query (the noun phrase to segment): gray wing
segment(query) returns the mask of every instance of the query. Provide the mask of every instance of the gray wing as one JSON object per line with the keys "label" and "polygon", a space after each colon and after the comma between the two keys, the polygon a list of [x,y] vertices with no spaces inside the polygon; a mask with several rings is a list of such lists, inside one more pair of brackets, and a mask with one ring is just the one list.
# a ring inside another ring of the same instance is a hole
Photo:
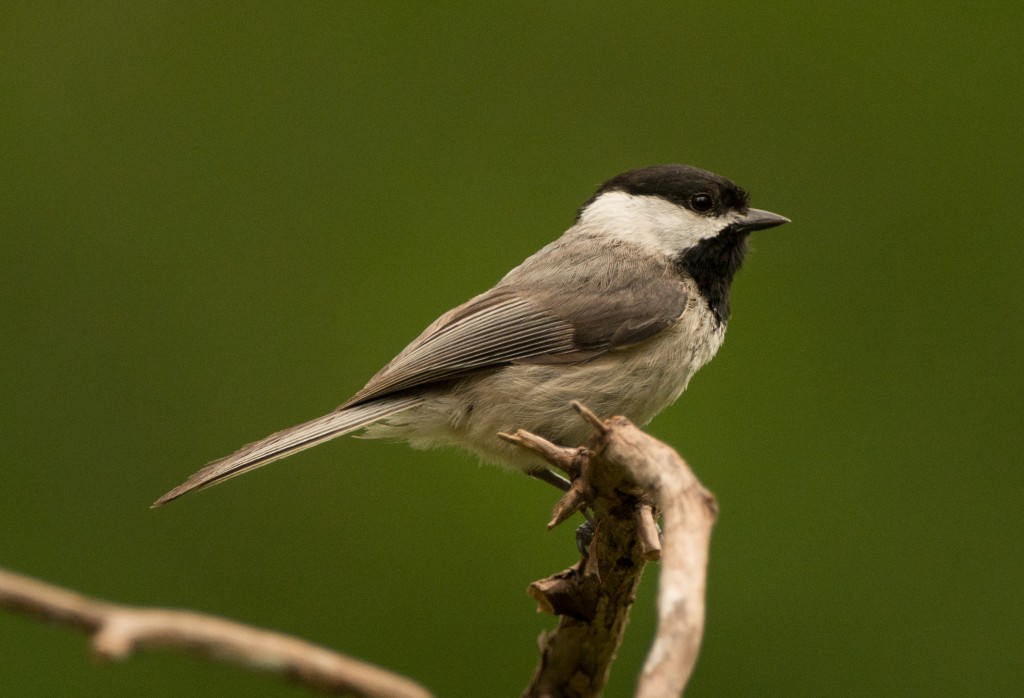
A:
{"label": "gray wing", "polygon": [[514,363],[569,363],[583,361],[605,352],[634,345],[652,337],[677,320],[688,306],[689,295],[679,279],[666,278],[654,281],[580,291],[570,296],[550,291],[499,286],[442,316],[376,375],[358,394],[332,413],[271,435],[210,464],[155,502],[157,507],[192,491],[212,485],[421,404],[423,397],[403,391]]}
{"label": "gray wing", "polygon": [[682,282],[676,278],[659,278],[645,284],[612,290],[581,290],[574,294],[561,294],[550,291],[499,286],[442,316],[369,381],[367,385],[339,409],[343,409],[412,388],[451,379],[513,363],[569,363],[587,360],[599,354],[637,344],[650,338],[678,320],[687,307],[689,296]]}

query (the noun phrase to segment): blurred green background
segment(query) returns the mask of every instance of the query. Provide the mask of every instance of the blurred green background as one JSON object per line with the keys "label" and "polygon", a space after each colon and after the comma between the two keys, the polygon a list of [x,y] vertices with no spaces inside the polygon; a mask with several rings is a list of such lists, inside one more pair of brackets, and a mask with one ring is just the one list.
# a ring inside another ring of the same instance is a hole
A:
{"label": "blurred green background", "polygon": [[[759,235],[735,287],[729,340],[680,401],[650,427],[687,457],[723,507],[713,543],[707,633],[692,695],[1010,696],[1024,683],[1024,416],[1021,189],[1024,182],[1021,3],[576,4],[96,3],[6,3],[0,23],[0,319],[0,437],[0,565],[111,600],[197,609],[287,631],[407,674],[444,696],[517,696],[533,671],[536,636],[554,620],[535,613],[525,585],[574,561],[573,529],[543,530],[555,492],[452,452],[418,452],[397,444],[342,439],[155,512],[148,503],[208,460],[338,405],[438,314],[492,284],[513,265],[561,233],[597,184],[627,168],[682,161],[725,174],[751,190],[754,204],[790,216],[794,224]],[[227,667],[161,654],[97,669],[79,636],[4,613],[0,618],[0,694],[15,696],[298,696],[301,690]],[[656,567],[651,569],[606,695],[629,696],[652,634]]]}

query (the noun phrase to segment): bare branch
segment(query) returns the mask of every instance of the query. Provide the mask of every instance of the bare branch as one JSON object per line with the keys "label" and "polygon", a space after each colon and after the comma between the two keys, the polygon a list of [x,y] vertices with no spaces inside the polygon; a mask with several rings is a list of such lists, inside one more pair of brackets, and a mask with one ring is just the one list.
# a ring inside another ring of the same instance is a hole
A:
{"label": "bare branch", "polygon": [[70,626],[92,635],[92,651],[104,660],[123,660],[140,650],[163,648],[182,650],[207,658],[239,665],[248,669],[277,675],[313,689],[335,695],[374,698],[429,698],[430,692],[410,680],[369,664],[358,661],[297,638],[198,613],[164,609],[128,607],[90,598],[69,590],[0,569],[0,607],[51,622]]}
{"label": "bare branch", "polygon": [[[520,430],[512,442],[537,452],[553,464],[562,463],[573,453],[572,486],[556,507],[555,524],[583,505],[594,511],[594,536],[586,554],[575,566],[531,585],[528,591],[543,610],[560,616],[557,629],[540,637],[540,661],[525,696],[550,698],[595,696],[601,693],[626,626],[646,561],[661,558],[658,631],[639,681],[637,696],[644,698],[667,698],[681,695],[696,663],[703,631],[706,570],[710,534],[718,511],[713,496],[702,487],[684,461],[669,447],[646,434],[621,416],[603,421],[582,404],[573,405],[596,430],[590,449],[565,449]],[[662,543],[655,520],[657,510],[663,513],[665,526]]]}
{"label": "bare branch", "polygon": [[713,495],[702,486],[684,460],[671,448],[646,434],[625,419],[617,417],[607,421],[615,437],[602,439],[601,455],[628,468],[642,485],[654,492],[664,523],[658,603],[658,630],[638,682],[637,698],[662,698],[681,695],[696,663],[704,628],[706,577],[711,532],[719,511]]}
{"label": "bare branch", "polygon": [[645,504],[639,508],[637,524],[645,559],[653,561],[659,559],[662,551],[660,537],[660,533],[655,520],[654,508],[651,505]]}
{"label": "bare branch", "polygon": [[498,433],[499,437],[508,442],[535,452],[561,471],[572,477],[577,477],[580,459],[585,455],[586,449],[581,447],[575,448],[569,448],[556,445],[546,439],[521,429],[514,434]]}

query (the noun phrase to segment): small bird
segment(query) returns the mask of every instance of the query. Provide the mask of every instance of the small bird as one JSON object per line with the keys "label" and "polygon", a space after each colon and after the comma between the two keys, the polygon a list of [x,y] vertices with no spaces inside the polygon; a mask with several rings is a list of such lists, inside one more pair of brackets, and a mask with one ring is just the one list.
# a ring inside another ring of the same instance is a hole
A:
{"label": "small bird", "polygon": [[365,437],[402,439],[417,448],[454,444],[490,461],[557,484],[560,479],[534,456],[500,439],[498,433],[525,429],[558,444],[573,446],[585,442],[589,429],[570,406],[578,400],[599,414],[619,414],[642,426],[679,397],[696,371],[711,359],[722,344],[730,314],[729,288],[746,252],[750,233],[790,222],[784,216],[748,207],[748,192],[724,177],[691,166],[675,164],[634,169],[608,180],[580,207],[576,220],[564,234],[513,269],[491,289],[442,315],[346,402],[328,414],[271,435],[209,464],[153,503],[155,507],[350,432],[362,430]]}

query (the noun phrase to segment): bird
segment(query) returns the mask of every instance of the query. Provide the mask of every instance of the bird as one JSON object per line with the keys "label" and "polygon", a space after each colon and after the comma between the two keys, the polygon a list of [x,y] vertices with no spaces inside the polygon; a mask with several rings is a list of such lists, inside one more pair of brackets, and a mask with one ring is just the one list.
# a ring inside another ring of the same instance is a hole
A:
{"label": "bird", "polygon": [[154,508],[337,437],[357,430],[365,437],[404,440],[416,449],[456,445],[489,462],[558,484],[561,479],[531,454],[498,437],[524,429],[557,444],[572,446],[586,442],[589,428],[570,406],[576,400],[597,413],[623,415],[641,427],[680,396],[695,373],[714,357],[722,344],[730,317],[730,286],[745,257],[751,233],[791,222],[785,216],[749,207],[749,193],[725,177],[689,165],[669,164],[632,169],[605,181],[578,210],[574,223],[560,236],[507,273],[494,287],[441,315],[343,404],[325,415],[275,433],[212,462],[155,501]]}

